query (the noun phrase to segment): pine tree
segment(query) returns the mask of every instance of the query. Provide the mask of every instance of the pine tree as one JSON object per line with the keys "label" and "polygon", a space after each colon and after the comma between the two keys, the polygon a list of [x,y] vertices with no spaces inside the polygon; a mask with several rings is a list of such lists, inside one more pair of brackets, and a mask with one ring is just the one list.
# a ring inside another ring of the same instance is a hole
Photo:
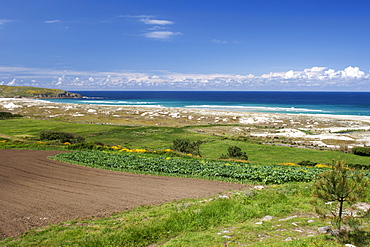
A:
{"label": "pine tree", "polygon": [[351,171],[345,164],[345,162],[339,159],[336,163],[333,159],[332,167],[330,171],[327,171],[320,174],[314,184],[313,195],[317,198],[316,203],[316,212],[325,218],[329,214],[333,219],[332,225],[336,228],[337,235],[342,235],[352,227],[352,230],[356,230],[356,224],[358,225],[359,214],[355,215],[349,210],[353,204],[366,198],[366,186],[368,186],[368,181],[364,178],[362,173]]}

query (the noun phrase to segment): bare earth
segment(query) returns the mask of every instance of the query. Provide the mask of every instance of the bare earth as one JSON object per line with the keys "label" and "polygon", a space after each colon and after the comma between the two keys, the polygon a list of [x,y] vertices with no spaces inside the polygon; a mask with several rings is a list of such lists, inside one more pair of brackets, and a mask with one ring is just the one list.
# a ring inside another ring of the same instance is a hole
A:
{"label": "bare earth", "polygon": [[0,238],[17,236],[31,229],[37,228],[70,220],[92,216],[104,216],[138,206],[159,204],[184,198],[195,198],[211,196],[229,190],[241,190],[245,185],[202,180],[143,175],[109,171],[68,164],[47,159],[48,156],[53,156],[60,152],[54,151],[8,150],[0,150]]}

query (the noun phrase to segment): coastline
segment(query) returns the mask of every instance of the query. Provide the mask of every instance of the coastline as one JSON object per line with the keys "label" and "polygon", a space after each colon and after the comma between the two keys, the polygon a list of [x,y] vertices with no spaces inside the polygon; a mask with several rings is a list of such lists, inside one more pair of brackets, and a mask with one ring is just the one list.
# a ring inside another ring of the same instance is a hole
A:
{"label": "coastline", "polygon": [[[103,124],[129,126],[164,126],[173,127],[194,126],[192,130],[205,134],[231,136],[242,136],[254,138],[259,138],[265,143],[286,141],[290,145],[297,145],[337,149],[343,146],[351,147],[356,146],[370,145],[370,116],[335,115],[323,114],[296,114],[245,112],[227,111],[190,108],[162,107],[132,106],[98,105],[67,103],[58,103],[35,99],[25,98],[0,98],[0,111],[6,111],[23,116],[49,120],[93,124]],[[208,126],[206,127],[195,127],[196,126]]]}

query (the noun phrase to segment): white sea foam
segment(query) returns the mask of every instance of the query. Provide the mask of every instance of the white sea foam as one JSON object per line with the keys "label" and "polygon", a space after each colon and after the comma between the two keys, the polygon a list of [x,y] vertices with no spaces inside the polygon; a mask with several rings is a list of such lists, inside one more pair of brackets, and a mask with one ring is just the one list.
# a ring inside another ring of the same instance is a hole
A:
{"label": "white sea foam", "polygon": [[80,103],[97,104],[127,104],[131,106],[132,105],[134,106],[148,104],[146,105],[150,105],[158,102],[134,102],[126,101],[118,100],[120,101],[112,100],[84,100],[79,102],[82,102]]}
{"label": "white sea foam", "polygon": [[155,108],[162,108],[165,106],[161,105],[109,105],[111,106],[115,106],[130,107],[140,107]]}
{"label": "white sea foam", "polygon": [[[98,101],[90,100],[85,100],[87,101],[82,101],[80,102],[86,103],[90,103],[105,104],[114,104],[115,102],[115,104],[118,102],[110,101],[106,101],[96,100]],[[129,103],[127,102],[126,102],[124,103]]]}
{"label": "white sea foam", "polygon": [[300,108],[290,107],[286,108],[282,107],[273,107],[253,106],[234,106],[214,105],[187,105],[186,108],[196,108],[221,109],[232,109],[258,111],[276,111],[282,112],[280,111],[289,112],[320,112],[322,113],[326,111],[315,109],[310,109]]}

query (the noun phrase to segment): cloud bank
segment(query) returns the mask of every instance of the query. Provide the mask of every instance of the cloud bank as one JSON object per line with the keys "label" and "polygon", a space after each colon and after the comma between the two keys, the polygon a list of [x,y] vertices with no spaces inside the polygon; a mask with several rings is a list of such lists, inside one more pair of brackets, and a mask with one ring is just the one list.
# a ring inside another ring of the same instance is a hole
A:
{"label": "cloud bank", "polygon": [[222,74],[190,74],[163,72],[149,73],[140,73],[119,71],[103,72],[73,71],[53,70],[47,69],[20,67],[12,67],[0,66],[0,85],[35,86],[53,88],[60,88],[68,90],[177,90],[216,90],[277,91],[370,91],[370,73],[366,73],[359,68],[350,66],[341,70],[328,69],[327,67],[313,67],[299,71],[273,72],[257,76],[252,74],[246,75]]}

